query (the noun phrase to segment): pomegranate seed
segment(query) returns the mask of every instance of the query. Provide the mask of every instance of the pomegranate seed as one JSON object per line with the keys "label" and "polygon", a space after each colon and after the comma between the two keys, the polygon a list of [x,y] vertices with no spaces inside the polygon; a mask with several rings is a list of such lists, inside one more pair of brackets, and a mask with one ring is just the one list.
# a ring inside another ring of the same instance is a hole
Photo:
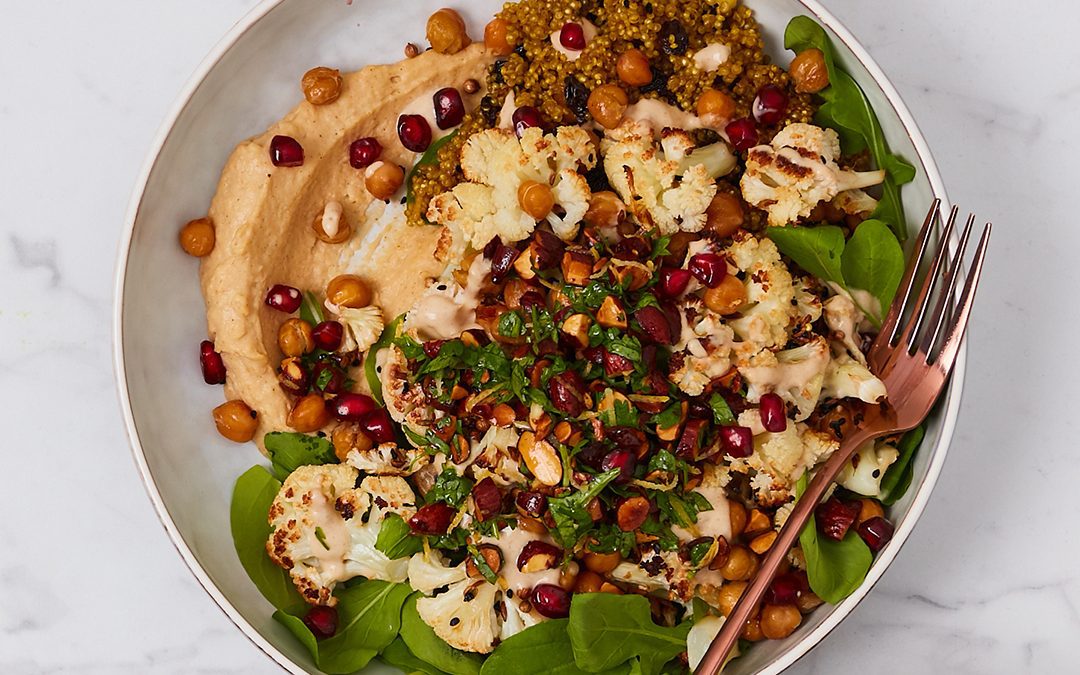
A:
{"label": "pomegranate seed", "polygon": [[382,408],[379,408],[365,415],[360,421],[361,428],[377,443],[389,443],[394,441],[396,437],[392,420],[387,410]]}
{"label": "pomegranate seed", "polygon": [[601,463],[601,470],[605,472],[614,469],[619,469],[620,473],[616,480],[617,483],[625,483],[632,479],[637,460],[634,453],[625,449],[616,449],[605,455]]}
{"label": "pomegranate seed", "polygon": [[270,288],[265,298],[265,304],[272,308],[285,313],[292,313],[299,309],[302,302],[302,295],[300,291],[293,287],[280,284],[276,284]]}
{"label": "pomegranate seed", "polygon": [[782,398],[778,395],[774,393],[768,393],[761,396],[759,404],[759,412],[764,429],[773,433],[779,433],[785,431],[787,427],[786,408]]}
{"label": "pomegranate seed", "polygon": [[445,340],[432,340],[423,342],[422,347],[426,356],[430,359],[435,358],[441,350],[442,346],[445,342]]}
{"label": "pomegranate seed", "polygon": [[491,477],[486,477],[475,485],[471,492],[480,521],[486,520],[498,514],[502,510],[503,495],[501,490],[496,484]]}
{"label": "pomegranate seed", "polygon": [[757,145],[758,137],[756,124],[752,118],[741,118],[732,121],[726,125],[725,130],[730,142],[736,151],[745,151]]}
{"label": "pomegranate seed", "polygon": [[643,237],[637,236],[631,236],[622,239],[612,246],[612,250],[613,256],[621,260],[640,261],[648,257],[651,252],[651,246]]}
{"label": "pomegranate seed", "polygon": [[[335,395],[340,394],[344,386],[345,379],[344,374],[341,370],[330,363],[324,361],[316,364],[312,370],[311,379],[312,384],[326,394]],[[324,375],[327,371],[330,375]]]}
{"label": "pomegranate seed", "polygon": [[491,267],[492,283],[499,284],[509,272],[519,255],[517,249],[500,243],[495,249],[491,258]]}
{"label": "pomegranate seed", "polygon": [[572,596],[570,592],[565,590],[559,586],[551,584],[539,584],[533,589],[530,600],[534,608],[542,615],[550,619],[564,618],[569,615]]}
{"label": "pomegranate seed", "polygon": [[665,268],[660,271],[660,285],[659,289],[663,295],[672,298],[679,297],[686,289],[692,276],[689,270],[673,268]]}
{"label": "pomegranate seed", "polygon": [[567,370],[552,377],[549,381],[549,394],[552,404],[557,410],[570,417],[578,417],[584,410],[584,394],[585,386],[580,376],[575,371]]}
{"label": "pomegranate seed", "polygon": [[882,549],[892,539],[894,532],[894,527],[889,521],[882,517],[874,517],[865,521],[859,525],[857,531],[859,535],[873,552],[876,553]]}
{"label": "pomegranate seed", "polygon": [[816,507],[815,517],[818,530],[825,536],[836,541],[841,541],[845,536],[859,514],[860,508],[858,503],[846,503],[836,497],[832,497]]}
{"label": "pomegranate seed", "polygon": [[719,435],[723,451],[727,455],[733,458],[741,458],[750,456],[753,452],[753,438],[751,429],[743,426],[724,426],[719,428]]}
{"label": "pomegranate seed", "polygon": [[722,256],[714,253],[701,253],[691,257],[688,264],[689,272],[704,285],[709,288],[714,288],[722,282],[727,273],[727,268],[725,260]]}
{"label": "pomegranate seed", "polygon": [[[538,540],[530,540],[522,549],[516,561],[516,566],[519,571],[527,571],[534,572],[552,568],[558,565],[563,555],[563,551],[552,544]],[[542,560],[533,560],[537,556],[543,556]]]}
{"label": "pomegranate seed", "polygon": [[593,441],[586,444],[578,453],[574,458],[595,470],[600,471],[602,463],[608,452],[601,442]]}
{"label": "pomegranate seed", "polygon": [[521,106],[516,109],[512,116],[513,127],[516,135],[520,137],[527,128],[534,127],[542,127],[542,120],[541,115],[538,109],[532,106]]}
{"label": "pomegranate seed", "polygon": [[273,166],[286,167],[294,167],[302,165],[304,161],[304,152],[302,147],[298,141],[292,137],[281,135],[277,135],[272,138],[269,148],[270,156]]}
{"label": "pomegranate seed", "polygon": [[564,48],[574,51],[581,51],[586,45],[586,41],[583,26],[575,22],[567,22],[561,27],[559,38],[560,43]]}
{"label": "pomegranate seed", "polygon": [[518,508],[527,515],[534,518],[542,518],[547,509],[548,503],[546,496],[540,492],[530,491],[522,491],[516,496],[515,501]]}
{"label": "pomegranate seed", "polygon": [[634,311],[634,318],[648,338],[659,344],[669,345],[674,344],[675,340],[671,329],[671,325],[664,311],[654,306],[646,306]]}
{"label": "pomegranate seed", "polygon": [[780,88],[775,85],[768,84],[760,88],[753,103],[753,116],[758,122],[767,126],[777,125],[782,119],[788,104],[788,95]]}
{"label": "pomegranate seed", "polygon": [[369,166],[379,159],[383,149],[378,140],[372,137],[365,137],[352,142],[349,149],[349,158],[350,164],[353,168],[362,169]]}
{"label": "pomegranate seed", "polygon": [[607,350],[599,346],[585,348],[582,352],[583,357],[589,362],[595,365],[604,365],[605,357]]}
{"label": "pomegranate seed", "polygon": [[205,340],[200,343],[200,364],[203,377],[205,382],[212,385],[217,384],[224,384],[226,377],[226,371],[221,355],[215,351],[213,342]]}
{"label": "pomegranate seed", "polygon": [[648,441],[644,433],[639,429],[626,426],[609,427],[605,430],[606,436],[614,442],[617,448],[628,450],[632,452],[636,458],[640,450],[647,450]]}
{"label": "pomegranate seed", "polygon": [[519,303],[522,310],[526,312],[531,312],[533,308],[542,309],[546,308],[546,300],[541,292],[534,290],[528,290],[519,299]]}
{"label": "pomegranate seed", "polygon": [[441,535],[446,533],[456,513],[456,509],[443,502],[439,501],[422,507],[407,521],[414,533],[425,535]]}
{"label": "pomegranate seed", "polygon": [[437,91],[433,96],[433,102],[436,124],[439,129],[445,130],[460,125],[465,113],[463,101],[458,90],[452,87],[447,87]]}
{"label": "pomegranate seed", "polygon": [[397,130],[400,141],[405,148],[413,152],[422,153],[429,147],[432,139],[431,129],[427,121],[422,115],[402,115],[398,117]]}
{"label": "pomegranate seed", "polygon": [[312,332],[313,340],[316,347],[323,350],[332,352],[337,350],[341,345],[344,334],[344,330],[342,324],[336,321],[331,320],[322,322],[316,325]]}
{"label": "pomegranate seed", "polygon": [[603,362],[605,373],[608,377],[613,377],[634,371],[634,363],[627,358],[604,349],[603,352]]}
{"label": "pomegranate seed", "polygon": [[319,605],[312,607],[304,617],[303,622],[318,640],[326,639],[332,637],[336,632],[338,624],[338,615],[337,610],[333,607]]}
{"label": "pomegranate seed", "polygon": [[331,410],[337,418],[352,421],[359,421],[377,408],[376,403],[370,396],[358,393],[342,393],[329,402]]}
{"label": "pomegranate seed", "polygon": [[795,603],[802,589],[801,581],[794,573],[788,573],[777,576],[767,590],[764,597],[765,603],[775,605],[785,605]]}

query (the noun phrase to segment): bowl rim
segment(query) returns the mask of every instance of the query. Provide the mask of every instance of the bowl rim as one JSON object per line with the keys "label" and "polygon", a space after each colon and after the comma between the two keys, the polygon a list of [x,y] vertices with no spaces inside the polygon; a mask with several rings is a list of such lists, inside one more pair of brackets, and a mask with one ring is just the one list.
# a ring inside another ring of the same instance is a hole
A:
{"label": "bowl rim", "polygon": [[[173,545],[194,577],[219,608],[253,644],[286,671],[300,675],[308,672],[260,634],[220,591],[200,564],[173,520],[157,486],[139,438],[128,389],[124,349],[124,294],[135,225],[149,179],[177,121],[204,80],[225,54],[261,19],[286,0],[262,0],[234,24],[202,60],[184,84],[157,131],[138,175],[129,203],[117,253],[113,297],[113,367],[125,430],[143,485],[159,519]],[[914,489],[914,498],[894,534],[893,543],[878,555],[864,581],[854,593],[836,606],[825,620],[758,672],[773,675],[786,669],[808,653],[845,619],[877,583],[895,559],[923,513],[942,469],[955,429],[963,388],[967,355],[966,338],[960,348],[950,383],[944,395],[939,441],[932,454],[925,476]],[[933,195],[941,199],[943,210],[950,206],[941,176],[924,136],[897,90],[873,58],[846,27],[816,0],[797,0],[810,15],[829,28],[868,72],[896,113],[926,171]]]}

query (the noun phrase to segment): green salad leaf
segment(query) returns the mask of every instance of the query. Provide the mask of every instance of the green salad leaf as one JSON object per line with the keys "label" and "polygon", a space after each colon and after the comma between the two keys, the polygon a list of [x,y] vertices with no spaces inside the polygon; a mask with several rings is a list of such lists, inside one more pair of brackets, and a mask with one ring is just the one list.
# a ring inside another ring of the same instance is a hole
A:
{"label": "green salad leaf", "polygon": [[898,447],[900,453],[898,458],[886,471],[881,482],[881,494],[880,501],[886,505],[891,505],[903,497],[909,487],[913,477],[912,460],[925,435],[925,426],[921,425],[907,432],[902,438]]}
{"label": "green salad leaf", "polygon": [[385,405],[382,393],[381,379],[377,370],[377,354],[394,342],[398,329],[405,315],[401,314],[385,327],[379,339],[374,343],[365,356],[363,365],[365,377],[373,397],[380,406]]}
{"label": "green salad leaf", "polygon": [[[484,662],[480,675],[586,675],[590,672],[583,669],[575,662],[573,648],[568,632],[569,619],[555,619],[536,624],[510,637],[499,645]],[[626,674],[630,669],[626,666],[602,671],[608,675]]]}
{"label": "green salad leaf", "polygon": [[843,277],[849,287],[869,291],[879,302],[883,312],[888,308],[892,301],[905,270],[905,261],[904,254],[899,242],[885,223],[879,220],[869,219],[859,224],[845,246],[842,254],[841,265]]}
{"label": "green salad leaf", "polygon": [[[865,543],[851,527],[844,539],[838,542],[820,535],[816,526],[816,520],[812,515],[799,538],[807,566],[807,573],[810,586],[814,593],[830,604],[838,604],[862,584],[873,560],[873,555]],[[797,496],[801,496],[807,485],[806,473],[797,482]]]}
{"label": "green salad leaf", "polygon": [[646,675],[659,673],[665,664],[686,649],[686,638],[692,622],[685,622],[675,627],[660,627],[652,621],[649,603],[644,597],[636,595],[613,595],[604,593],[576,594],[572,601],[570,616],[567,628],[577,666],[586,671],[595,673],[614,668],[635,657],[640,658],[640,671]]}
{"label": "green salad leaf", "polygon": [[274,476],[283,481],[298,467],[309,465],[320,465],[339,462],[328,439],[295,432],[270,432],[265,435],[263,441],[272,464]]}
{"label": "green salad leaf", "polygon": [[464,476],[458,474],[456,469],[452,465],[446,467],[437,477],[434,485],[426,496],[427,503],[442,501],[456,508],[461,506],[468,497],[473,487],[472,481]]}
{"label": "green salad leaf", "polygon": [[842,257],[845,246],[845,237],[842,229],[832,225],[823,225],[815,227],[769,227],[766,231],[767,236],[775,243],[781,252],[789,257],[808,272],[823,280],[845,285],[842,267]]}
{"label": "green salad leaf", "polygon": [[424,549],[422,538],[412,535],[410,527],[402,517],[395,513],[388,513],[381,524],[375,544],[375,548],[392,560],[408,557]]}
{"label": "green salad leaf", "polygon": [[304,292],[299,315],[301,319],[309,324],[313,327],[324,321],[324,314],[322,306],[315,295],[310,292]]}
{"label": "green salad leaf", "polygon": [[352,673],[365,667],[380,651],[389,646],[397,636],[401,627],[402,606],[411,593],[409,585],[375,580],[369,580],[337,591],[338,630],[333,637],[318,641],[299,617],[279,610],[274,613],[274,619],[286,627],[306,646],[319,669],[331,675]]}
{"label": "green salad leaf", "polygon": [[412,594],[405,602],[401,615],[401,636],[409,650],[415,657],[451,675],[479,675],[484,659],[478,654],[461,651],[453,648],[436,635],[434,631],[422,620],[416,608],[416,602],[420,595]]}
{"label": "green salad leaf", "polygon": [[445,675],[443,671],[417,658],[409,649],[399,635],[380,655],[380,659],[386,663],[399,669],[409,675]]}
{"label": "green salad leaf", "polygon": [[253,466],[238,478],[232,494],[230,513],[230,524],[235,547],[239,560],[254,584],[267,600],[277,609],[288,609],[306,606],[304,601],[296,590],[287,571],[277,565],[270,559],[265,547],[272,531],[267,518],[272,503],[282,485],[263,466]]}
{"label": "green salad leaf", "polygon": [[729,426],[737,424],[737,420],[733,412],[724,397],[718,393],[713,393],[708,401],[709,405],[713,412],[714,420],[716,424],[724,426]]}
{"label": "green salad leaf", "polygon": [[551,533],[554,539],[565,549],[572,549],[584,534],[593,527],[593,521],[586,508],[589,502],[601,492],[604,488],[618,477],[620,470],[616,468],[601,474],[596,475],[584,489],[559,497],[549,498],[549,509],[557,527]]}

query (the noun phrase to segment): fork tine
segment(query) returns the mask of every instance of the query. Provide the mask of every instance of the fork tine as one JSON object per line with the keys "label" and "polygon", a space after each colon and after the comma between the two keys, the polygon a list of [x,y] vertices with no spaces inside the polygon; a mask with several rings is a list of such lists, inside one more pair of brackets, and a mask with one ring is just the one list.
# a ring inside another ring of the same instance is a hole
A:
{"label": "fork tine", "polygon": [[916,249],[909,262],[903,278],[898,288],[898,296],[901,302],[893,302],[879,332],[878,340],[884,340],[883,345],[893,345],[896,337],[896,329],[911,297],[917,272],[922,262],[935,221],[939,216],[941,200],[936,198],[930,207],[918,236]]}
{"label": "fork tine", "polygon": [[917,300],[917,304],[908,322],[901,333],[900,339],[906,346],[906,350],[910,353],[915,345],[915,340],[926,318],[931,293],[939,275],[942,261],[945,257],[950,237],[955,225],[958,208],[954,206],[944,227],[941,232],[939,241],[930,264],[930,268],[922,283]]}
{"label": "fork tine", "polygon": [[975,220],[975,214],[969,214],[964,230],[960,237],[960,242],[950,264],[944,267],[943,290],[936,303],[933,311],[929,317],[929,329],[922,338],[919,345],[919,350],[926,354],[930,354],[933,347],[939,338],[955,297],[955,293],[959,277],[958,272],[965,254]]}
{"label": "fork tine", "polygon": [[967,277],[955,318],[949,330],[948,335],[940,353],[934,358],[933,363],[946,374],[951,370],[961,342],[966,329],[983,264],[992,228],[992,224],[988,222],[985,226],[978,246],[975,255],[972,267]]}

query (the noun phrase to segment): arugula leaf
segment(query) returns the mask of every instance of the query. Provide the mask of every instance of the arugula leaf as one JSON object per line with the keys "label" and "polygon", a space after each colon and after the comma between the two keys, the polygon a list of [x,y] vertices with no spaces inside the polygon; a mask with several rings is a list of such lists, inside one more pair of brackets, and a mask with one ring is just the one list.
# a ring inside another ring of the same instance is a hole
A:
{"label": "arugula leaf", "polygon": [[406,204],[410,205],[414,203],[415,197],[412,186],[412,180],[418,168],[424,165],[436,163],[438,156],[438,151],[455,136],[457,135],[458,129],[449,134],[432,142],[409,171],[405,179],[406,191]]}
{"label": "arugula leaf", "polygon": [[419,673],[423,675],[445,675],[443,671],[417,658],[408,648],[399,635],[380,655],[380,659],[390,665],[412,675]]}
{"label": "arugula leaf", "polygon": [[735,425],[737,422],[736,418],[723,396],[718,393],[713,393],[710,398],[708,403],[713,412],[715,423],[719,425],[726,426]]}
{"label": "arugula leaf", "polygon": [[383,349],[390,346],[394,341],[399,327],[403,320],[405,315],[401,314],[385,327],[379,338],[368,351],[364,358],[364,374],[373,397],[380,406],[385,405],[382,393],[381,379],[377,370],[377,354]]}
{"label": "arugula leaf", "polygon": [[823,225],[816,227],[769,227],[766,231],[767,236],[775,243],[781,252],[789,257],[808,272],[821,279],[845,285],[842,269],[842,256],[845,246],[845,240],[843,232],[838,226]]}
{"label": "arugula leaf", "polygon": [[484,659],[478,654],[459,651],[450,646],[435,634],[433,630],[421,619],[416,608],[416,601],[421,595],[417,593],[408,597],[401,612],[401,637],[412,654],[417,658],[451,675],[479,675]]}
{"label": "arugula leaf", "polygon": [[251,580],[266,599],[277,609],[288,609],[302,607],[306,604],[296,590],[287,571],[275,564],[267,554],[265,546],[271,532],[267,517],[272,503],[282,485],[263,467],[258,465],[252,467],[238,478],[233,491],[230,510],[230,525],[237,556]]}
{"label": "arugula leaf", "polygon": [[264,436],[263,441],[272,464],[275,477],[283,481],[298,467],[309,465],[320,465],[339,462],[328,439],[294,432],[270,432]]}
{"label": "arugula leaf", "polygon": [[469,495],[473,484],[468,478],[459,475],[453,466],[447,466],[438,476],[433,487],[426,497],[427,503],[442,501],[456,508],[461,506]]}
{"label": "arugula leaf", "polygon": [[847,284],[851,287],[868,291],[877,298],[883,311],[889,308],[905,270],[905,260],[903,251],[899,243],[887,225],[879,220],[870,219],[861,223],[847,242],[842,255],[842,274]]}
{"label": "arugula leaf", "polygon": [[410,527],[402,517],[395,513],[388,513],[381,524],[375,544],[375,548],[392,560],[408,557],[424,549],[422,538],[412,535]]}
{"label": "arugula leaf", "polygon": [[[847,597],[862,584],[873,560],[873,555],[865,543],[851,527],[844,539],[838,542],[819,535],[815,519],[812,515],[799,538],[807,565],[807,573],[811,590],[825,601],[835,605]],[[797,482],[797,496],[801,496],[807,485],[806,473]]]}
{"label": "arugula leaf", "polygon": [[[534,625],[510,637],[499,645],[484,662],[480,675],[586,675],[588,671],[583,670],[575,663],[573,649],[567,630],[569,619],[555,619]],[[628,674],[627,666],[604,671],[605,675]]]}
{"label": "arugula leaf", "polygon": [[273,618],[290,630],[308,649],[320,670],[331,675],[352,673],[365,667],[380,651],[388,646],[397,636],[401,627],[401,607],[412,591],[407,584],[371,580],[339,590],[336,594],[339,626],[335,636],[318,641],[299,617],[279,610],[274,613]]}
{"label": "arugula leaf", "polygon": [[577,666],[589,672],[597,672],[615,667],[635,657],[640,657],[642,673],[658,674],[664,664],[686,649],[686,637],[692,622],[685,622],[675,627],[661,627],[652,622],[649,601],[638,595],[614,595],[603,593],[575,594],[572,601],[570,616],[567,628]]}
{"label": "arugula leaf", "polygon": [[621,471],[617,467],[594,477],[591,482],[583,489],[565,496],[549,498],[549,509],[557,527],[552,532],[553,537],[566,549],[571,549],[577,544],[582,535],[592,527],[593,521],[586,508],[587,504],[609,484],[617,478]]}
{"label": "arugula leaf", "polygon": [[324,313],[321,305],[314,294],[310,292],[304,292],[299,317],[313,327],[324,321]]}
{"label": "arugula leaf", "polygon": [[925,426],[921,425],[907,432],[901,439],[898,449],[900,454],[896,461],[888,468],[881,482],[881,494],[880,501],[886,505],[891,505],[903,497],[909,487],[913,477],[912,460],[925,435]]}

